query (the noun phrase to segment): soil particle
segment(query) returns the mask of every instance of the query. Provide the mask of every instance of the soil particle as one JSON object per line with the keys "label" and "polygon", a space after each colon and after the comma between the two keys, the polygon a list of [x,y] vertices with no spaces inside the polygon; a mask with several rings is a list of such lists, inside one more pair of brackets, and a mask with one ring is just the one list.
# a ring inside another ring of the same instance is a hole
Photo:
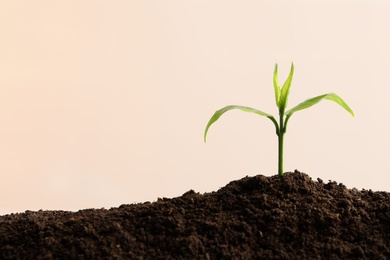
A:
{"label": "soil particle", "polygon": [[87,209],[76,212],[58,211],[27,211],[23,213],[0,216],[0,259],[261,259],[390,259],[390,193],[367,190],[347,189],[343,184],[332,181],[325,183],[320,179],[313,181],[307,174],[297,171],[284,174],[283,178],[276,176],[267,177],[260,175],[231,182],[216,192],[201,194],[191,190],[176,198],[162,198],[152,203],[148,202],[137,204],[123,205],[118,208],[104,209]]}

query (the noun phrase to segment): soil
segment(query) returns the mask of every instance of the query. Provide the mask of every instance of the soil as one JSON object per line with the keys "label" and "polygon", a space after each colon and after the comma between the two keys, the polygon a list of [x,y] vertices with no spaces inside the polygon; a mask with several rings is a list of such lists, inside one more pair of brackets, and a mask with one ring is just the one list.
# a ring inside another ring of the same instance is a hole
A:
{"label": "soil", "polygon": [[390,193],[367,190],[347,189],[343,184],[332,181],[326,183],[319,179],[313,181],[307,174],[297,171],[284,174],[283,179],[277,176],[267,177],[260,175],[230,182],[229,184],[215,192],[200,194],[191,190],[179,197],[159,199],[155,202],[126,205],[109,209],[87,209],[76,212],[58,211],[27,211],[23,213],[0,216],[0,259],[260,259],[390,259]]}

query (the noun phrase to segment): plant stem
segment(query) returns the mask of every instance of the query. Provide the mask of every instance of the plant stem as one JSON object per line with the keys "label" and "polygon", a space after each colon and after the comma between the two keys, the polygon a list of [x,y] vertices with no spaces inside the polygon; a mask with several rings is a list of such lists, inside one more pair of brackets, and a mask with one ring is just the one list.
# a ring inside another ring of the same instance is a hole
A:
{"label": "plant stem", "polygon": [[[279,125],[278,142],[278,174],[281,178],[283,175],[283,149],[284,139],[285,127],[283,123],[284,111],[280,111],[279,120]],[[282,110],[284,110],[283,108]]]}

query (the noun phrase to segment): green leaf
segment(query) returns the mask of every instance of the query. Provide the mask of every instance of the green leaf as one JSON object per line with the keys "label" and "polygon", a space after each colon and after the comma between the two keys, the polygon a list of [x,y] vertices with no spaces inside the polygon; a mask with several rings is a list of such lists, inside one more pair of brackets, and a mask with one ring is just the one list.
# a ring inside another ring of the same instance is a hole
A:
{"label": "green leaf", "polygon": [[258,110],[256,109],[244,106],[234,105],[230,105],[216,111],[212,117],[210,119],[205,129],[204,136],[204,142],[206,142],[206,137],[210,126],[215,122],[226,112],[233,109],[238,109],[242,111],[247,112],[254,113],[259,115],[268,117],[269,118],[277,125],[277,123],[272,115]]}
{"label": "green leaf", "polygon": [[280,99],[280,87],[278,83],[278,64],[275,65],[273,81],[275,93],[275,98],[277,107],[279,108],[281,106],[279,105]]}
{"label": "green leaf", "polygon": [[329,93],[327,94],[322,95],[312,98],[311,98],[299,104],[285,113],[285,115],[289,117],[294,113],[301,110],[306,109],[316,104],[322,100],[326,99],[337,103],[353,116],[354,116],[354,114],[352,110],[341,97],[334,93]]}
{"label": "green leaf", "polygon": [[284,110],[287,105],[287,102],[289,93],[292,80],[294,72],[294,64],[292,63],[290,71],[290,73],[281,90],[279,104],[279,108],[283,110]]}

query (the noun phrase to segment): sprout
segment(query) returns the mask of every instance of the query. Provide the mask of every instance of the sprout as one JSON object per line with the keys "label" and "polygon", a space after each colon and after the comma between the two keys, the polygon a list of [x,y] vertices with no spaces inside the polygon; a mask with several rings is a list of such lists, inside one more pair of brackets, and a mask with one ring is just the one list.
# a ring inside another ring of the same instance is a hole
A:
{"label": "sprout", "polygon": [[338,104],[353,116],[354,114],[350,107],[346,104],[342,98],[334,93],[325,94],[308,99],[289,110],[285,111],[287,103],[291,84],[294,72],[294,64],[292,63],[289,75],[281,89],[278,82],[278,66],[276,63],[275,67],[273,80],[276,104],[279,110],[279,124],[272,115],[250,107],[235,105],[230,105],[216,111],[209,121],[205,129],[204,136],[204,142],[206,142],[206,137],[210,126],[214,123],[226,112],[230,110],[237,109],[246,112],[254,113],[269,118],[275,126],[278,139],[278,172],[279,176],[283,176],[283,151],[284,135],[286,131],[287,124],[291,116],[296,112],[310,107],[316,104],[322,100],[329,100]]}

